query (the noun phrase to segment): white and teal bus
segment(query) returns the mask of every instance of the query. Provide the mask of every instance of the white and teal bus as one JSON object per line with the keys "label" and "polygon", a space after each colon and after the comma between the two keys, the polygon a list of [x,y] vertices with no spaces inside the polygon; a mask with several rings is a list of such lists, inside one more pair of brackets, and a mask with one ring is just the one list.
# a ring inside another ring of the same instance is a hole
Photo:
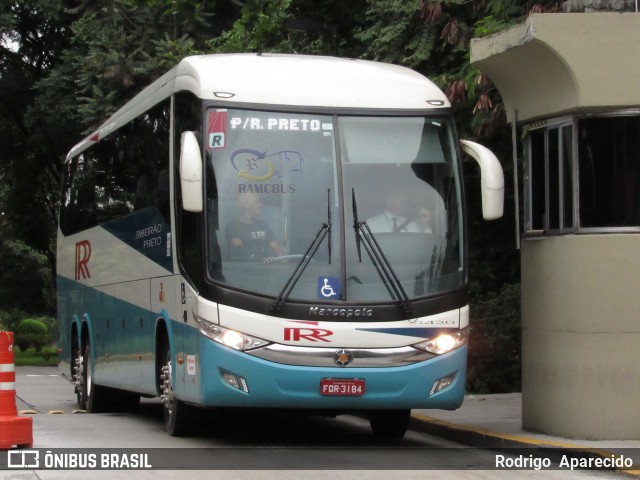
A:
{"label": "white and teal bus", "polygon": [[274,54],[228,54],[188,57],[132,99],[96,131],[70,150],[65,163],[57,244],[60,369],[74,384],[79,405],[91,412],[106,411],[158,395],[163,403],[167,432],[184,436],[199,407],[268,407],[306,409],[332,414],[355,412],[369,415],[374,434],[398,438],[405,433],[411,408],[457,409],[463,400],[469,326],[465,221],[460,152],[467,152],[481,164],[483,213],[488,220],[502,216],[503,175],[495,155],[476,143],[458,140],[448,98],[429,80],[407,68],[361,60]]}

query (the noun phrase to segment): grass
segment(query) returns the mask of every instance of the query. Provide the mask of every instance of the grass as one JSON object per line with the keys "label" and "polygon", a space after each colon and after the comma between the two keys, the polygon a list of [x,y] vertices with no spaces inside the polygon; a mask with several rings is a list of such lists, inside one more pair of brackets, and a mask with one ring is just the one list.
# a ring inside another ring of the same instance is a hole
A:
{"label": "grass", "polygon": [[16,366],[25,366],[58,365],[58,356],[56,351],[56,347],[45,347],[41,352],[37,352],[32,347],[23,352],[16,348],[14,350],[14,362]]}

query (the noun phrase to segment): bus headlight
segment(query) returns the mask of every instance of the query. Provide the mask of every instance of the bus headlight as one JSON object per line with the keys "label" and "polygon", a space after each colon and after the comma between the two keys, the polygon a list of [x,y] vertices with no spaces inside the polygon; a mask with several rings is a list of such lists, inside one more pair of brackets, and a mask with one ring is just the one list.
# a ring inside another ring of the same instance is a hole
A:
{"label": "bus headlight", "polygon": [[467,327],[452,333],[444,333],[438,336],[423,342],[413,345],[413,347],[431,353],[440,355],[449,352],[466,344],[469,336],[469,327]]}
{"label": "bus headlight", "polygon": [[259,348],[271,343],[262,339],[258,338],[219,326],[200,317],[196,316],[196,320],[199,326],[199,329],[202,334],[215,341],[226,346],[240,351],[244,351]]}

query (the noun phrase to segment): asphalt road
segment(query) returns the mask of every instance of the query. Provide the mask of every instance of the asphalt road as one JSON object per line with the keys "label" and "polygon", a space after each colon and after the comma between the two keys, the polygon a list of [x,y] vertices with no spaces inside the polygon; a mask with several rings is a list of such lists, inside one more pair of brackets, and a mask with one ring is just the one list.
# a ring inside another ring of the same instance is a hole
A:
{"label": "asphalt road", "polygon": [[[17,409],[22,412],[32,411],[34,448],[39,450],[42,462],[45,452],[83,453],[99,455],[107,449],[121,449],[128,454],[151,453],[150,463],[159,463],[162,469],[130,471],[98,470],[90,473],[91,478],[246,478],[273,479],[304,478],[310,480],[317,478],[349,479],[359,477],[392,479],[457,478],[461,479],[530,478],[614,478],[613,474],[599,472],[514,470],[498,471],[494,470],[496,452],[469,448],[412,430],[400,441],[377,440],[371,433],[367,419],[354,416],[324,418],[286,411],[261,411],[219,410],[203,411],[192,435],[187,438],[170,437],[165,433],[161,405],[158,399],[143,399],[139,408],[132,413],[88,414],[77,411],[73,386],[59,374],[56,367],[16,367]],[[13,480],[86,478],[87,470],[13,469],[0,471],[0,478]],[[191,470],[195,464],[200,470]]]}

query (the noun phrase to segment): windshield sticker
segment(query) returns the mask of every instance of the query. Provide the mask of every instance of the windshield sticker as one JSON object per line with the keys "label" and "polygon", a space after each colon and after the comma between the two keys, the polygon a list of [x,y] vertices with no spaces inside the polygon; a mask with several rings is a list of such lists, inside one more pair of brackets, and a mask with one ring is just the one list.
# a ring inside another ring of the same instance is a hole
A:
{"label": "windshield sticker", "polygon": [[209,112],[208,127],[208,149],[221,149],[225,148],[226,144],[227,118],[227,110],[223,111]]}
{"label": "windshield sticker", "polygon": [[340,288],[340,278],[336,277],[322,276],[318,277],[317,290],[317,298],[324,300],[336,299],[340,298],[341,289]]}
{"label": "windshield sticker", "polygon": [[230,126],[232,130],[247,130],[268,131],[319,132],[329,130],[328,125],[332,128],[331,124],[323,123],[318,119],[300,118],[270,118],[250,117],[244,118],[236,117],[232,117],[229,122]]}
{"label": "windshield sticker", "polygon": [[231,155],[230,160],[233,166],[238,173],[238,177],[253,181],[265,181],[275,177],[281,178],[285,172],[302,172],[304,161],[302,154],[298,152],[286,150],[269,154],[251,149],[241,149],[234,151]]}
{"label": "windshield sticker", "polygon": [[[285,150],[273,153],[263,152],[251,149],[238,149],[231,154],[230,161],[234,169],[238,172],[237,178],[250,182],[266,182],[279,181],[285,176],[289,177],[291,173],[303,173],[304,158],[300,152]],[[243,193],[251,192],[256,193],[295,193],[295,184],[278,184],[257,185],[245,183],[239,183],[238,192]]]}

